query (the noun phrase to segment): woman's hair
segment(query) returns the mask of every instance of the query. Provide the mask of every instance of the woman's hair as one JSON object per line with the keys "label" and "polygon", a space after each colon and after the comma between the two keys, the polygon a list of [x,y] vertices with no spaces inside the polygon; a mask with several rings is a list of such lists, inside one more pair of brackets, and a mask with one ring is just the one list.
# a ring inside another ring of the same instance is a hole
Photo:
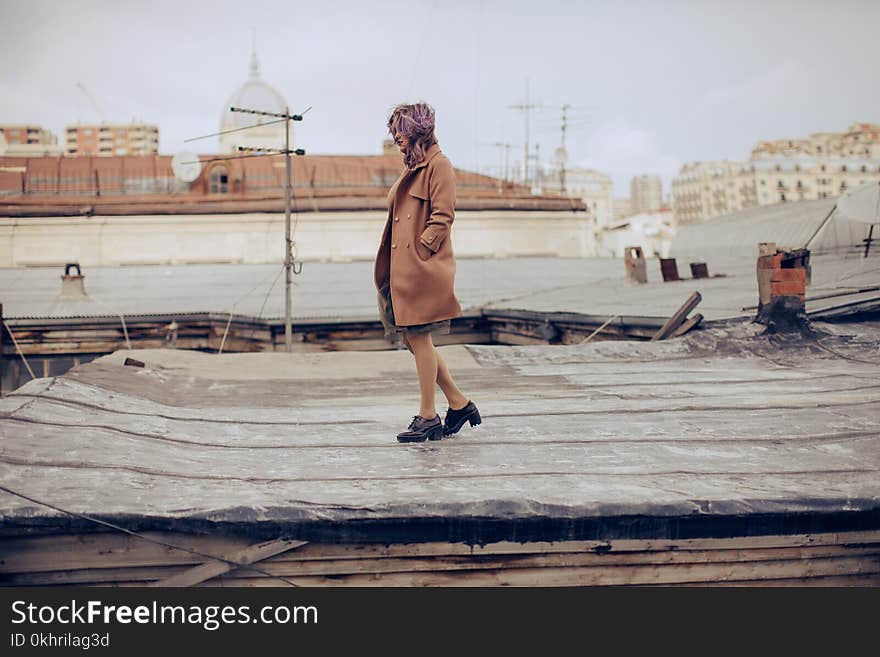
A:
{"label": "woman's hair", "polygon": [[404,135],[408,141],[408,147],[404,153],[404,162],[408,168],[414,168],[425,156],[425,151],[437,142],[434,134],[435,120],[435,111],[428,103],[421,102],[413,104],[401,104],[394,108],[387,122],[387,126],[392,138],[398,133]]}

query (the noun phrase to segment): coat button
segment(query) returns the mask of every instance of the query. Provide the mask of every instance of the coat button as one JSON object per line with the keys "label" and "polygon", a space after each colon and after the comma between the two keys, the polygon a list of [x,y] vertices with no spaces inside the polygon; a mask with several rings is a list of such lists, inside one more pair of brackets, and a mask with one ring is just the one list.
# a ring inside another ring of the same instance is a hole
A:
{"label": "coat button", "polygon": [[392,248],[396,248],[396,244],[392,244],[391,246]]}
{"label": "coat button", "polygon": [[398,222],[399,220],[398,216],[397,218],[396,216],[394,219],[395,222]]}
{"label": "coat button", "polygon": [[407,214],[407,215],[408,220],[411,216],[410,214]]}

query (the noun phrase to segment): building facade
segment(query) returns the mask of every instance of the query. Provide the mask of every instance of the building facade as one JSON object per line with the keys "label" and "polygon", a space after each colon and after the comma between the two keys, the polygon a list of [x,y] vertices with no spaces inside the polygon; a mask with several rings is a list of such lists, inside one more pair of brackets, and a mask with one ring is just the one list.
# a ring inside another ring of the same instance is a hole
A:
{"label": "building facade", "polygon": [[39,125],[25,124],[1,124],[0,129],[0,155],[17,156],[56,156],[62,153],[55,134]]}
{"label": "building facade", "polygon": [[615,198],[613,201],[613,223],[617,224],[622,220],[634,214],[632,210],[632,204],[630,198]]}
{"label": "building facade", "polygon": [[[175,179],[171,155],[94,157],[0,157],[0,267],[53,266],[75,261],[85,266],[217,262],[268,263],[282,258],[285,217],[285,164],[283,155],[223,160],[211,155],[199,155],[204,167],[190,183]],[[385,155],[304,155],[291,161],[292,211],[296,215],[295,255],[302,260],[373,260],[387,215],[387,192],[404,167],[399,152]],[[557,195],[533,196],[526,187],[499,180],[456,168],[455,253],[464,257],[586,257],[595,255],[595,220],[582,201]]]}
{"label": "building facade", "polygon": [[630,185],[630,191],[631,211],[635,214],[651,213],[659,210],[663,205],[662,182],[659,176],[647,175],[641,175],[633,178]]}
{"label": "building facade", "polygon": [[[592,169],[576,167],[565,169],[565,195],[583,200],[589,213],[595,218],[596,230],[602,230],[613,223],[614,213],[613,185],[610,177],[603,173]],[[561,193],[561,177],[558,170],[541,176],[533,191],[540,193]]]}
{"label": "building facade", "polygon": [[677,223],[683,224],[700,222],[712,217],[754,207],[794,201],[837,197],[854,187],[869,182],[880,181],[880,124],[856,123],[843,133],[815,133],[804,139],[762,141],[757,144],[747,162],[718,161],[689,163],[684,165],[672,183],[673,208]]}
{"label": "building facade", "polygon": [[641,246],[646,257],[668,257],[672,241],[676,230],[673,224],[672,212],[668,210],[663,210],[653,213],[643,213],[632,215],[603,231],[598,237],[597,252],[599,256],[623,258],[627,249],[636,246]]}
{"label": "building facade", "polygon": [[76,124],[66,126],[66,135],[65,154],[72,157],[83,156],[112,156],[157,155],[159,148],[159,131],[157,126],[133,121],[128,124],[112,124],[108,123],[94,124]]}

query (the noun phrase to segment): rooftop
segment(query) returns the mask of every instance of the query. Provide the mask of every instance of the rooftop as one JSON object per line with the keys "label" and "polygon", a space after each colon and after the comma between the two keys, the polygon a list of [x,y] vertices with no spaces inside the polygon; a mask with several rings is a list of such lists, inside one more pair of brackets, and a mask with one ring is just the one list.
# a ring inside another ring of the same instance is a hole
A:
{"label": "rooftop", "polygon": [[[466,313],[480,313],[481,309],[519,309],[540,312],[568,312],[607,317],[618,315],[665,318],[671,316],[691,293],[699,290],[703,299],[697,310],[708,320],[753,316],[755,312],[741,310],[758,302],[754,256],[715,256],[704,258],[678,257],[680,281],[663,283],[658,259],[647,260],[648,284],[640,285],[627,284],[623,259],[603,258],[551,258],[457,259],[456,292]],[[0,286],[5,317],[12,322],[29,318],[96,317],[208,312],[277,319],[284,316],[284,285],[279,279],[280,265],[203,265],[94,268],[84,269],[87,300],[66,300],[59,298],[63,268],[32,268],[0,269]],[[295,276],[292,295],[294,320],[317,318],[378,321],[372,261],[343,263],[306,262],[301,275]],[[808,290],[807,310],[812,312],[838,304],[837,298],[811,299],[826,294],[851,293],[846,302],[878,296],[876,291],[858,295],[853,291],[880,284],[877,256],[862,258],[830,254],[812,257],[812,283]],[[711,278],[690,279],[689,261],[705,260]]]}
{"label": "rooftop", "polygon": [[[440,346],[462,389],[478,403],[484,423],[436,443],[400,445],[393,438],[419,405],[412,358],[408,352],[216,355],[168,350],[118,352],[74,369],[65,375],[35,380],[1,400],[0,517],[7,533],[62,527],[67,531],[94,528],[92,522],[45,507],[41,502],[130,527],[203,533],[239,531],[254,537],[284,534],[291,539],[374,542],[536,540],[752,535],[809,531],[821,522],[843,529],[876,529],[880,521],[880,387],[876,384],[878,325],[821,326],[821,333],[790,341],[759,335],[756,326],[741,324],[656,343],[611,342],[570,346]],[[123,366],[126,356],[144,361],[144,368]]]}
{"label": "rooftop", "polygon": [[[202,168],[199,177],[189,184],[176,180],[171,165],[172,156],[163,155],[125,156],[42,157],[0,157],[0,217],[157,214],[201,214],[284,211],[284,157],[266,156],[227,159],[213,155],[198,155]],[[403,169],[400,154],[386,155],[307,155],[292,158],[293,210],[305,204],[308,210],[338,210],[385,209],[388,190]],[[457,210],[503,209],[585,210],[583,201],[555,195],[532,195],[526,187],[456,168]],[[226,191],[222,193],[211,191],[210,172],[214,166],[225,166]]]}

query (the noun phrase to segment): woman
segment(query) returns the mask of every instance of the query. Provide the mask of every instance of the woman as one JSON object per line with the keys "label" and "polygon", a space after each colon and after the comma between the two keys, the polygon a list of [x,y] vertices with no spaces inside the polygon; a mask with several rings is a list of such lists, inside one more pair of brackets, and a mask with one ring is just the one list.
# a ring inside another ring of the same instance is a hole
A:
{"label": "woman", "polygon": [[[455,188],[453,166],[441,151],[434,135],[434,110],[425,103],[396,106],[387,122],[388,130],[403,155],[406,167],[388,193],[388,216],[375,263],[374,274],[380,314],[387,338],[400,333],[405,345],[415,358],[420,388],[420,408],[407,429],[396,436],[399,442],[419,442],[427,439],[436,440],[455,433],[468,421],[473,426],[481,422],[478,409],[457,387],[446,364],[432,342],[431,332],[450,333],[450,320],[463,314],[454,292],[455,261],[450,236],[454,216]],[[448,401],[445,421],[441,422],[435,407],[435,383],[440,386]]]}

